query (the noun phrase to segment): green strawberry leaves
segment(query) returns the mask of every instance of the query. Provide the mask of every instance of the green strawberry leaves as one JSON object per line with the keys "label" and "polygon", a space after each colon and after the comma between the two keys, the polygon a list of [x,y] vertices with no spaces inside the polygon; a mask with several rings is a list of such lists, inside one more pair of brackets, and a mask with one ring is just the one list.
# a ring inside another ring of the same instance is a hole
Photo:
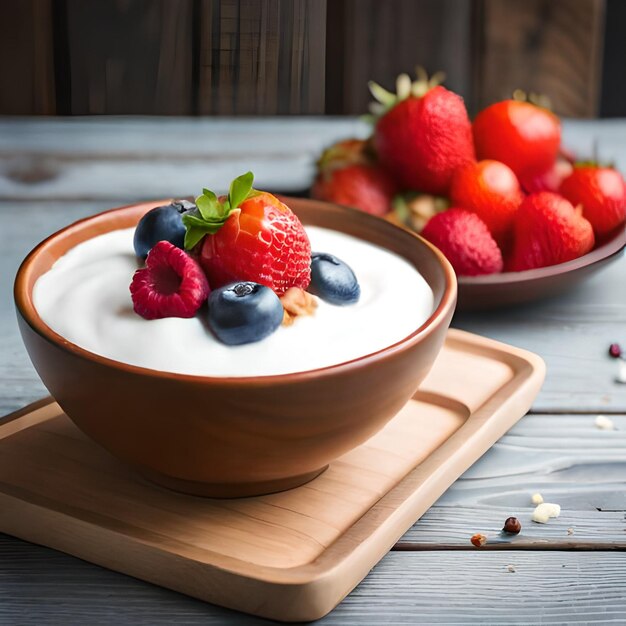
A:
{"label": "green strawberry leaves", "polygon": [[220,201],[214,192],[204,188],[202,194],[196,198],[196,209],[182,216],[182,220],[186,230],[184,245],[185,249],[189,250],[196,246],[207,234],[214,234],[222,227],[233,211],[239,207],[246,199],[257,193],[252,187],[254,177],[252,172],[248,172],[232,180],[227,199]]}
{"label": "green strawberry leaves", "polygon": [[228,200],[230,207],[235,208],[239,207],[241,203],[247,199],[252,189],[252,185],[254,177],[252,172],[250,171],[234,179],[231,183],[229,191]]}
{"label": "green strawberry leaves", "polygon": [[220,216],[220,205],[217,196],[211,191],[207,189],[203,189],[203,193],[196,200],[196,205],[203,219],[208,220]]}
{"label": "green strawberry leaves", "polygon": [[373,81],[369,81],[368,86],[371,94],[375,100],[369,106],[370,114],[362,117],[364,121],[375,123],[379,118],[383,116],[396,105],[410,97],[421,98],[433,88],[443,83],[446,75],[442,72],[438,72],[429,78],[426,70],[419,65],[416,69],[417,81],[412,81],[409,75],[404,73],[399,75],[396,80],[396,93],[390,92]]}

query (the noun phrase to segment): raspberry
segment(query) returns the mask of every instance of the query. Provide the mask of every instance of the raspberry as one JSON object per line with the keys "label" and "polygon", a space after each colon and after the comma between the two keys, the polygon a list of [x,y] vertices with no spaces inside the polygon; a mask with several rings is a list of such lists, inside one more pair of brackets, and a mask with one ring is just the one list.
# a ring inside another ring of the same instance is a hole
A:
{"label": "raspberry", "polygon": [[431,218],[422,232],[422,236],[440,249],[450,262],[458,275],[464,275],[469,276],[494,273],[502,271],[503,263],[501,251],[489,231],[485,223],[474,213],[464,209],[456,208],[451,208]]}
{"label": "raspberry", "polygon": [[148,320],[170,317],[192,318],[208,296],[210,289],[206,276],[197,262],[185,252],[167,241],[160,241],[151,249],[146,260],[146,267],[136,271],[130,285],[130,290],[135,312]]}

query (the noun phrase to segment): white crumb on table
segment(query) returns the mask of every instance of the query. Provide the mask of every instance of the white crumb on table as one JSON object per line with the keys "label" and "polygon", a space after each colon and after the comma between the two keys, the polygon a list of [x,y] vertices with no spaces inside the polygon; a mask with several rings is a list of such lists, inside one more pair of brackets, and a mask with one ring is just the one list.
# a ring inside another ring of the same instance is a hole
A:
{"label": "white crumb on table", "polygon": [[595,419],[594,423],[595,427],[601,430],[614,430],[615,428],[614,422],[611,419],[604,415],[598,415]]}
{"label": "white crumb on table", "polygon": [[552,503],[545,503],[545,502],[538,505],[533,512],[532,517],[532,521],[539,523],[546,523],[551,518],[555,518],[559,517],[561,508],[560,509],[560,505]]}
{"label": "white crumb on table", "polygon": [[544,501],[543,497],[540,493],[536,493],[532,495],[531,500],[533,504],[538,505],[542,504]]}

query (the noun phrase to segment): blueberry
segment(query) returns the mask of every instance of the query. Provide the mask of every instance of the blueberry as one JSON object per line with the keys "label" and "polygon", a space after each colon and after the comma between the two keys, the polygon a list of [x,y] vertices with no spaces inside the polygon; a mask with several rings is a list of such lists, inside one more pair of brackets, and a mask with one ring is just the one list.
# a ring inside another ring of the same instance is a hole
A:
{"label": "blueberry", "polygon": [[182,220],[182,215],[188,211],[195,209],[195,204],[185,200],[177,200],[168,205],[156,207],[145,214],[139,222],[136,228],[133,242],[136,255],[144,260],[152,247],[161,240],[165,240],[182,249],[186,230]]}
{"label": "blueberry", "polygon": [[220,341],[229,345],[237,345],[260,341],[274,332],[281,325],[283,318],[283,307],[280,300],[273,290],[268,287],[252,282],[237,282],[222,287],[211,292],[208,301],[208,322],[211,329]]}
{"label": "blueberry", "polygon": [[313,252],[311,263],[311,280],[309,291],[324,300],[335,305],[346,305],[358,302],[360,295],[360,286],[354,273],[348,265],[333,255],[325,253]]}

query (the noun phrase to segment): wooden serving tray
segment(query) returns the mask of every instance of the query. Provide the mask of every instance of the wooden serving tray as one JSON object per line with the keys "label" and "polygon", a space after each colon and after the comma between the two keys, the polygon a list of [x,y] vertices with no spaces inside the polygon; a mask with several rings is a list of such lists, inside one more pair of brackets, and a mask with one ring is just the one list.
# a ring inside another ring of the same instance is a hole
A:
{"label": "wooden serving tray", "polygon": [[283,621],[316,620],[330,611],[355,587],[407,529],[436,501],[449,485],[475,461],[528,410],[543,381],[546,366],[535,354],[452,329],[441,353],[419,392],[381,432],[331,465],[328,470],[308,484],[286,492],[236,500],[214,500],[176,494],[147,483],[83,435],[50,397],[0,420],[0,531],[65,552],[89,561],[216,604]]}

